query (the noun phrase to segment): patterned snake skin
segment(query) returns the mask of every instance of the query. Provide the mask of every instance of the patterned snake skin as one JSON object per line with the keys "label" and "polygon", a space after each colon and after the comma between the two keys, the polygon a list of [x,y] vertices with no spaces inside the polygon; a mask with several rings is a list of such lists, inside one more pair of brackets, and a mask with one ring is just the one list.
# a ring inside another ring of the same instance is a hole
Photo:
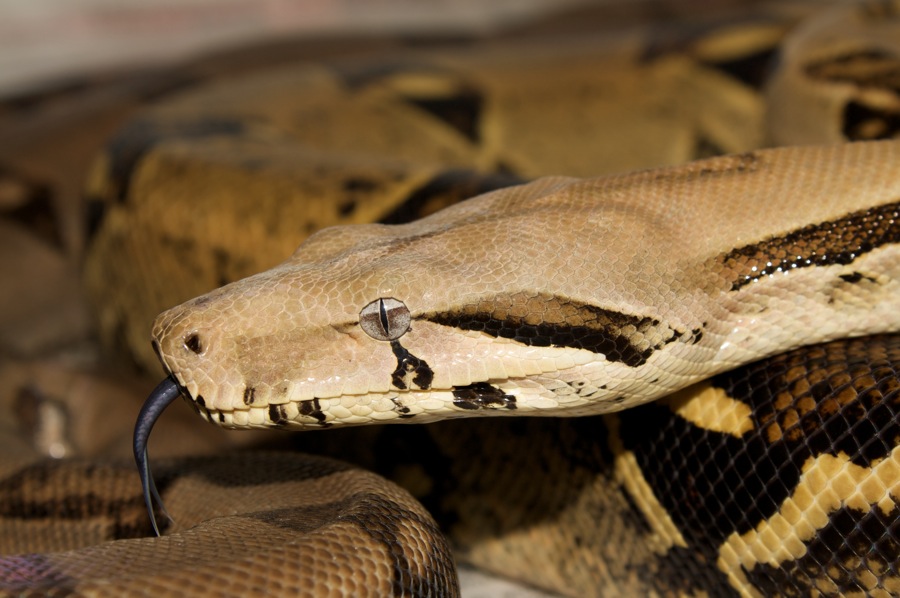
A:
{"label": "patterned snake skin", "polygon": [[[429,53],[278,69],[177,93],[126,123],[97,163],[88,188],[97,209],[85,276],[106,342],[148,368],[162,360],[168,377],[140,415],[134,441],[145,495],[131,466],[109,461],[40,461],[15,450],[0,466],[0,556],[0,595],[458,595],[453,558],[564,595],[895,595],[900,593],[900,340],[900,180],[900,149],[896,137],[900,101],[897,3],[869,2],[799,21],[800,13],[722,19],[653,30],[654,47],[625,35],[612,52],[576,41],[548,46]],[[354,465],[295,453],[245,452],[154,461],[153,476],[146,461],[149,432],[160,412],[180,395],[209,422],[227,427],[330,429],[289,439],[294,448],[337,455],[388,476],[406,491]],[[768,57],[779,42],[782,57],[763,90],[747,56]],[[679,163],[713,154],[731,154],[679,166],[594,178],[589,176]],[[761,146],[849,141],[861,143],[760,151]],[[287,262],[275,265],[315,229],[351,223],[310,236]],[[370,422],[421,423],[429,426],[350,427]],[[165,308],[153,327],[153,347],[147,342],[147,321]],[[439,209],[462,198],[488,191],[478,199]]]}

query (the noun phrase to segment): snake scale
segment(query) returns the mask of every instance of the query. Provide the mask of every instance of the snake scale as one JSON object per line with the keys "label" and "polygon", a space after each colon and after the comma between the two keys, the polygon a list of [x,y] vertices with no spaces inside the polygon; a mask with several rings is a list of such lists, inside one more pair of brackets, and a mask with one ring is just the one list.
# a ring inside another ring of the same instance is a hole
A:
{"label": "snake scale", "polygon": [[[163,537],[153,538],[133,472],[120,463],[79,460],[5,464],[0,472],[3,542],[0,589],[11,595],[156,594],[456,595],[451,549],[427,511],[406,492],[355,466],[317,457],[252,452],[156,461],[150,478],[146,442],[157,415],[180,395],[204,418],[227,428],[334,429],[295,442],[338,445],[340,453],[388,474],[420,499],[449,534],[455,555],[490,570],[568,595],[895,595],[900,592],[900,339],[900,200],[900,84],[897,3],[875,2],[838,8],[797,24],[789,17],[696,24],[689,37],[650,51],[627,35],[601,50],[576,38],[525,54],[528,46],[481,49],[276,70],[177,94],[128,122],[98,161],[89,189],[102,209],[86,269],[102,333],[147,367],[159,357],[169,377],[146,403],[134,436],[148,496],[164,500],[171,518],[156,510]],[[780,40],[779,65],[768,81],[768,109],[750,85],[702,62],[715,47],[738,73],[737,38],[745,55],[763,57]],[[342,430],[358,424],[462,419],[432,425]],[[728,155],[626,174],[592,176],[713,155]],[[310,235],[287,261],[275,264],[315,228],[348,223]],[[197,296],[157,317],[148,344],[146,324],[158,311]],[[614,143],[590,145],[605,133]]]}

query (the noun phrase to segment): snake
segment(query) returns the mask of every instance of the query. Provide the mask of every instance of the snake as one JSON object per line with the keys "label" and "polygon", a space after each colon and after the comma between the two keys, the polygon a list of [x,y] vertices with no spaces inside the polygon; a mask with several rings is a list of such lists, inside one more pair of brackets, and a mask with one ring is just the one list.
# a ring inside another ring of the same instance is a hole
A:
{"label": "snake", "polygon": [[[737,130],[703,128],[701,139],[685,144],[707,152],[712,144],[730,154],[667,167],[590,178],[591,164],[565,169],[579,176],[544,176],[527,152],[479,155],[465,164],[458,137],[446,136],[437,153],[451,155],[452,178],[479,196],[444,208],[447,200],[421,197],[445,176],[428,158],[413,171],[384,158],[376,185],[371,164],[350,156],[355,177],[333,178],[335,157],[313,158],[308,169],[345,190],[347,202],[337,205],[336,216],[370,222],[327,228],[308,237],[287,261],[246,278],[213,242],[207,272],[225,285],[164,311],[152,326],[152,344],[134,342],[135,361],[160,359],[167,377],[147,400],[135,426],[134,451],[144,486],[143,496],[129,490],[123,465],[83,462],[18,467],[3,478],[1,503],[13,506],[13,530],[4,537],[27,536],[31,520],[49,514],[93,530],[112,525],[114,538],[132,537],[76,550],[73,538],[46,549],[40,541],[0,560],[0,588],[9,593],[107,594],[296,591],[312,595],[456,595],[449,545],[426,510],[401,489],[381,483],[359,467],[284,453],[236,454],[159,462],[151,476],[146,442],[159,413],[182,396],[204,420],[225,427],[329,430],[326,438],[367,423],[435,423],[378,440],[369,461],[388,456],[396,479],[406,465],[427,469],[433,486],[418,493],[438,518],[448,517],[454,550],[481,565],[571,595],[895,595],[899,591],[900,146],[896,140],[845,142],[896,134],[896,11],[890,4],[845,8],[799,27],[786,43],[769,91],[777,107],[801,75],[836,83],[839,99],[770,115],[770,139],[820,144],[757,150],[759,139],[735,139]],[[220,105],[203,102],[218,88],[177,99],[130,123],[97,166],[103,191],[115,198],[100,233],[124,250],[123,230],[140,246],[158,223],[156,200],[220,179],[219,188],[258,184],[243,175],[264,170],[281,187],[305,147],[288,149],[276,125],[289,119],[278,112],[312,81],[327,91],[301,108],[320,116],[320,103],[349,106],[322,70],[279,71],[240,83]],[[472,95],[462,78],[443,76],[462,61],[458,55],[434,66],[389,66],[360,95],[384,112],[384,91],[407,93],[440,82],[438,94]],[[375,186],[442,209],[410,222],[398,219],[396,206],[376,216],[359,198]],[[280,217],[258,225],[243,213],[226,214],[236,242],[285,244]],[[100,323],[128,344],[136,336],[121,322],[130,288],[110,297]],[[195,244],[173,243],[173,229],[152,231],[186,256],[187,271],[205,259]],[[684,76],[680,60],[655,62],[650,74],[669,83]],[[491,80],[505,59],[474,58]],[[844,119],[835,131],[821,125],[841,105]],[[277,116],[265,122],[255,101],[264,96]],[[571,65],[573,83],[582,80],[592,61]],[[77,489],[88,497],[80,508],[65,507]],[[374,78],[346,68],[346,82]],[[666,147],[652,160],[680,162]],[[837,20],[847,42],[829,37]],[[489,174],[478,169],[489,161],[504,167]],[[704,70],[698,76],[705,85],[717,76]]]}

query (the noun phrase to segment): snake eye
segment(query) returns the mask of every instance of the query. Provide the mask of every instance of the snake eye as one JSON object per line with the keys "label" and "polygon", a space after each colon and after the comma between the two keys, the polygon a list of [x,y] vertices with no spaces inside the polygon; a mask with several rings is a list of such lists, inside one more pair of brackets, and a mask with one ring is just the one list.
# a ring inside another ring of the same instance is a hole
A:
{"label": "snake eye", "polygon": [[404,303],[392,298],[380,298],[368,304],[360,311],[359,320],[360,326],[368,335],[377,340],[388,341],[397,339],[408,331],[410,324],[410,312]]}

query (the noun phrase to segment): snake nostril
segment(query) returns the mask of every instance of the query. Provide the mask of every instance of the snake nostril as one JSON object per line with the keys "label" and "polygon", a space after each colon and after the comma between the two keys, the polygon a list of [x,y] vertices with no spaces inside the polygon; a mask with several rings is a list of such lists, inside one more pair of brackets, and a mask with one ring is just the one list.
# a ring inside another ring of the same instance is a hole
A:
{"label": "snake nostril", "polygon": [[204,348],[200,336],[197,332],[192,332],[184,337],[184,346],[188,349],[194,353],[198,355],[202,353]]}

